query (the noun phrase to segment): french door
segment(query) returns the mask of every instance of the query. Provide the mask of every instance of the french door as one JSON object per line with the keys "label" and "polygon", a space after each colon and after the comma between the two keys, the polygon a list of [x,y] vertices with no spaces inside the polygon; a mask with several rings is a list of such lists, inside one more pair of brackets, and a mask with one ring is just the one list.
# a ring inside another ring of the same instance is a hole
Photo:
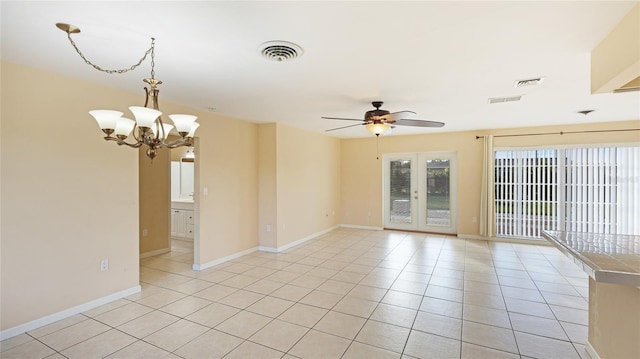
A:
{"label": "french door", "polygon": [[427,153],[389,154],[383,156],[384,168],[384,228],[453,234],[457,232],[456,217],[456,174],[457,164],[455,152],[431,152]]}

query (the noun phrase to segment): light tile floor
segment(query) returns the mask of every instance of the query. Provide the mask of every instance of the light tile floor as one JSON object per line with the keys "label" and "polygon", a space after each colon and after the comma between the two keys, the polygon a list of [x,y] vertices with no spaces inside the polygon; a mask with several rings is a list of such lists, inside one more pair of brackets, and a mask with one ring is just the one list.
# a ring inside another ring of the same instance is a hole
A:
{"label": "light tile floor", "polygon": [[1,342],[1,358],[198,358],[563,358],[586,358],[588,280],[585,274],[553,247],[462,239],[425,234],[341,228],[282,253],[256,252],[200,272],[192,271],[193,247],[188,242],[174,241],[173,252],[141,260],[140,274],[142,292]]}

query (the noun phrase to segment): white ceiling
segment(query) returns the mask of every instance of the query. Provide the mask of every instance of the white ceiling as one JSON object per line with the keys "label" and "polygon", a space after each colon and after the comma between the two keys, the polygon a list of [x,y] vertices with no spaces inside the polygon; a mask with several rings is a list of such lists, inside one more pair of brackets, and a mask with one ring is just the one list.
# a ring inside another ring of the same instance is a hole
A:
{"label": "white ceiling", "polygon": [[[156,78],[162,80],[160,102],[169,101],[200,109],[215,108],[219,114],[253,122],[277,122],[318,132],[352,123],[319,118],[323,116],[361,118],[373,100],[383,100],[386,111],[414,110],[418,118],[446,122],[442,129],[397,126],[393,135],[640,119],[640,92],[590,95],[590,53],[637,2],[591,1],[395,2],[333,2],[206,1],[84,2],[1,1],[1,59],[137,93],[143,102],[142,78],[149,77],[151,63],[147,61],[136,70],[119,76],[102,73],[85,64],[68,42],[66,34],[55,27],[57,21],[77,25],[83,32],[72,37],[88,58],[104,68],[126,68],[138,61],[150,44],[150,37],[156,37]],[[268,61],[260,56],[258,46],[273,39],[294,42],[304,49],[303,57],[285,62]],[[339,138],[371,136],[362,126],[328,133]],[[520,102],[488,105],[488,97],[524,95]],[[534,87],[514,88],[514,81],[543,76],[543,83]],[[598,110],[586,116],[576,113],[587,109]]]}

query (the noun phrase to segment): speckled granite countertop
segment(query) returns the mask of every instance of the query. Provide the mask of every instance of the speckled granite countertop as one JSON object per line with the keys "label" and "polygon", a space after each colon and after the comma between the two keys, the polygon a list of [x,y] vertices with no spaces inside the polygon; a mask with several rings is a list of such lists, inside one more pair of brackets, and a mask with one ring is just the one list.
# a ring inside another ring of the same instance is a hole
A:
{"label": "speckled granite countertop", "polygon": [[635,286],[640,287],[640,236],[584,233],[560,231],[543,231],[542,236],[554,245],[566,255],[573,259],[591,278],[598,282]]}

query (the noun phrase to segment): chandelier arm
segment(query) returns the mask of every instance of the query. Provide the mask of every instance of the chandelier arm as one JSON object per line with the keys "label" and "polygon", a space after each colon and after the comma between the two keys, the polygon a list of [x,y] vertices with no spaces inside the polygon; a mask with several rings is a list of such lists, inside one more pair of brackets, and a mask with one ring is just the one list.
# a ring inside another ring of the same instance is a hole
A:
{"label": "chandelier arm", "polygon": [[139,66],[147,57],[150,53],[153,56],[155,44],[155,38],[151,38],[151,44],[150,48],[146,51],[141,59],[137,63],[133,65],[128,68],[115,70],[105,69],[93,63],[85,57],[71,37],[71,31],[67,31],[68,40],[69,40],[71,44],[79,55],[85,62],[85,63],[102,72],[112,74],[116,73],[120,74],[128,72],[133,70]]}
{"label": "chandelier arm", "polygon": [[[166,141],[168,135],[165,130],[163,121],[162,120],[160,115],[157,119],[160,128],[157,134],[156,138],[158,141],[161,137],[163,139],[162,142]],[[160,131],[162,131],[162,135],[160,138]]]}
{"label": "chandelier arm", "polygon": [[142,142],[140,133],[141,131],[138,126],[136,122],[132,131],[132,135],[135,140],[139,143]]}
{"label": "chandelier arm", "polygon": [[124,139],[122,139],[115,137],[111,136],[107,136],[103,138],[107,141],[113,141],[117,142],[118,145],[125,145],[132,148],[138,148],[142,146],[143,144],[142,142],[130,143],[125,142]]}
{"label": "chandelier arm", "polygon": [[186,146],[191,147],[193,146],[192,139],[194,138],[190,137],[186,137],[186,138],[174,141],[175,142],[168,143],[167,142],[166,147],[173,149],[174,148],[182,147]]}

